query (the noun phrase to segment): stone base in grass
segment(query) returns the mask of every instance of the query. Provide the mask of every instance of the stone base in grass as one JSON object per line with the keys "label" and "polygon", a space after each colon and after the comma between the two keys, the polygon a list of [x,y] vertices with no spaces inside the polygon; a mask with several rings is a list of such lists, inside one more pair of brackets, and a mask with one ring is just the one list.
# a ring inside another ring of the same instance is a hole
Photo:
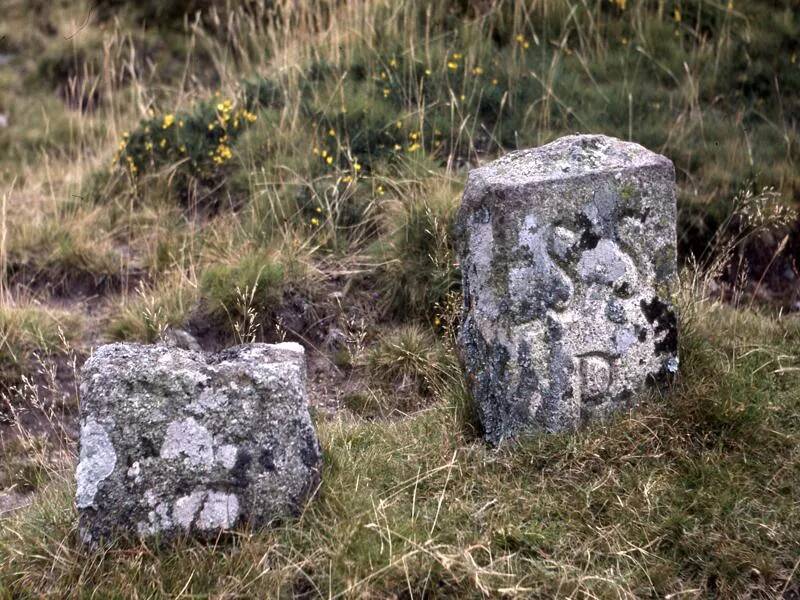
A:
{"label": "stone base in grass", "polygon": [[298,514],[320,480],[321,450],[308,410],[304,350],[298,343],[240,345],[213,355],[162,345],[115,344],[99,347],[83,367],[81,378],[81,429],[76,501],[79,512],[79,530],[82,541],[89,544],[118,536],[173,538],[180,535],[211,537],[244,523],[257,527],[273,520]]}

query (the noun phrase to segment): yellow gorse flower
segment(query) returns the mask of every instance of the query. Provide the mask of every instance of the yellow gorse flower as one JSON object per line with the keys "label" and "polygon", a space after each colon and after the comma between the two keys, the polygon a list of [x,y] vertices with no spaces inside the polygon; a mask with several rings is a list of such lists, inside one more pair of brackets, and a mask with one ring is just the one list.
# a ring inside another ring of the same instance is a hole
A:
{"label": "yellow gorse flower", "polygon": [[165,129],[169,128],[173,124],[175,120],[175,116],[172,114],[168,114],[163,117],[162,128]]}

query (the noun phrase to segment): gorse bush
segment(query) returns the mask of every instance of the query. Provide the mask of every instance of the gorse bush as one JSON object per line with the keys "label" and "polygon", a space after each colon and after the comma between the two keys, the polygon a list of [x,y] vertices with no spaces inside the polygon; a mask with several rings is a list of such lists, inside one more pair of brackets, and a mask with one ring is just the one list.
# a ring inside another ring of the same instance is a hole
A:
{"label": "gorse bush", "polygon": [[112,166],[122,168],[134,179],[142,173],[167,168],[173,169],[183,179],[196,179],[206,183],[212,183],[221,178],[226,164],[233,156],[231,146],[247,126],[257,120],[257,116],[245,108],[238,108],[230,98],[213,102],[206,101],[197,104],[191,112],[168,113],[143,120],[133,132],[124,134]]}

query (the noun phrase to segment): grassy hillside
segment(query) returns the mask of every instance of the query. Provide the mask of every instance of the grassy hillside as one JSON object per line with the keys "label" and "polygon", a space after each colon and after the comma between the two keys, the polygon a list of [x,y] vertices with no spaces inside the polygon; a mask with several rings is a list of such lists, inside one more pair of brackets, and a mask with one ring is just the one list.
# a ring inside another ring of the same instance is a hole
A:
{"label": "grassy hillside", "polygon": [[[791,1],[627,0],[576,2],[497,0],[484,2],[223,0],[58,2],[8,0],[0,26],[0,134],[0,596],[227,596],[464,597],[505,594],[514,597],[754,596],[797,594],[800,551],[800,318],[800,230],[795,213],[800,200],[800,13]],[[575,131],[604,133],[639,142],[673,159],[678,173],[682,282],[680,298],[682,373],[672,389],[630,413],[571,435],[531,439],[491,451],[478,438],[453,349],[461,282],[451,243],[451,222],[468,168],[515,148],[534,146]],[[326,457],[322,488],[301,519],[267,531],[243,532],[210,548],[187,541],[171,549],[141,546],[86,552],[75,542],[72,474],[75,458],[76,372],[93,346],[110,340],[155,341],[186,330],[208,351],[241,341],[299,340],[309,350],[311,398]]]}

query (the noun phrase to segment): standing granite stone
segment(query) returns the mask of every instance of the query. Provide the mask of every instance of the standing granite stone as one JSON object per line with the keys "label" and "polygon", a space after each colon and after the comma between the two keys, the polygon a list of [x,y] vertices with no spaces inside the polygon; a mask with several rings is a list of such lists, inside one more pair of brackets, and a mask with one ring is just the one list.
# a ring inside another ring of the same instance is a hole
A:
{"label": "standing granite stone", "polygon": [[542,147],[513,153],[470,172],[457,220],[458,251],[463,275],[464,302],[460,344],[469,382],[486,439],[495,444],[522,432],[570,430],[588,419],[628,405],[645,384],[663,380],[677,370],[677,325],[670,301],[676,279],[676,211],[674,166],[669,160],[638,145],[599,135],[566,136]]}
{"label": "standing granite stone", "polygon": [[100,347],[84,365],[81,376],[81,428],[76,501],[79,512],[79,530],[82,541],[89,544],[121,534],[140,538],[156,536],[167,540],[182,534],[210,538],[243,522],[255,526],[298,513],[320,479],[321,452],[307,406],[304,349],[296,343],[241,345],[213,355],[162,345],[114,344]]}

